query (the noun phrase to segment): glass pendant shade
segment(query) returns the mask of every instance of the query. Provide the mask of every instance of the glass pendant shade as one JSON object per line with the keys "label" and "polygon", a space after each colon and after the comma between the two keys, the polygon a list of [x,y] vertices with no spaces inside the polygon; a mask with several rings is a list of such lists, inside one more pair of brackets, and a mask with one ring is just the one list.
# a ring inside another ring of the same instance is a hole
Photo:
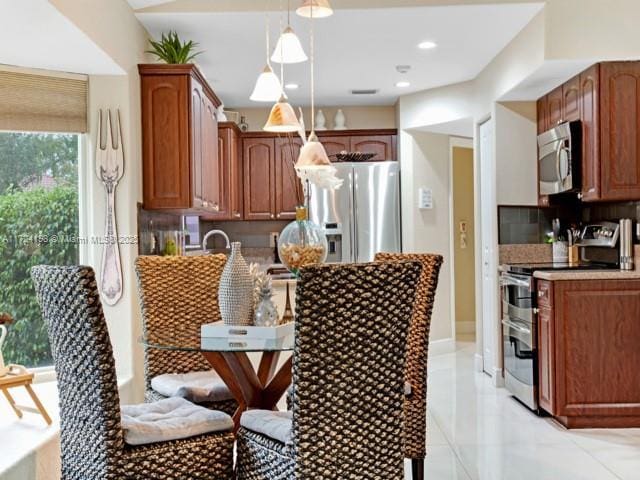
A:
{"label": "glass pendant shade", "polygon": [[304,62],[308,60],[307,56],[298,37],[289,25],[280,36],[271,58],[272,61],[278,63],[291,64]]}
{"label": "glass pendant shade", "polygon": [[280,133],[297,132],[300,128],[300,124],[293,108],[287,101],[282,93],[278,101],[272,108],[267,122],[263,128],[264,131],[271,132]]}
{"label": "glass pendant shade", "polygon": [[302,17],[311,18],[313,12],[313,18],[323,18],[331,16],[333,14],[333,10],[330,4],[329,0],[305,0],[303,4],[296,11],[297,14]]}
{"label": "glass pendant shade", "polygon": [[258,102],[273,102],[278,101],[282,94],[282,87],[279,79],[268,64],[258,78],[252,94],[251,93],[250,100]]}
{"label": "glass pendant shade", "polygon": [[307,265],[318,264],[322,263],[326,260],[328,249],[327,239],[323,229],[319,226],[309,220],[307,208],[299,205],[296,209],[296,220],[287,225],[280,235],[278,241],[278,250],[281,261],[289,271],[298,276],[301,268]]}

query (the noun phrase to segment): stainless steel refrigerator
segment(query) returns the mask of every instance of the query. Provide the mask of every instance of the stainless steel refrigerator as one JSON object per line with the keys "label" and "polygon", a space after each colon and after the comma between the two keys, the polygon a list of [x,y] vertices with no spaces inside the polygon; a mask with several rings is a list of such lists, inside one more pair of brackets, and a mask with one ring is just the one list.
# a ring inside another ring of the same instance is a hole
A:
{"label": "stainless steel refrigerator", "polygon": [[344,183],[339,189],[332,191],[312,186],[310,202],[310,219],[325,229],[329,246],[327,262],[365,262],[372,261],[376,252],[401,252],[401,238],[399,164],[393,160],[384,162],[335,163],[338,177],[343,179]]}

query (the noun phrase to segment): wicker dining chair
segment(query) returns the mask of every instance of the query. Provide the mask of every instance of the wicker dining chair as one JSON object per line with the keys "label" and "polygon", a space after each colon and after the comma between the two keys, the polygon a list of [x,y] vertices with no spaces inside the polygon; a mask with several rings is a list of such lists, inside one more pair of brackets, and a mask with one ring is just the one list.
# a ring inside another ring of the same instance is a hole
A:
{"label": "wicker dining chair", "polygon": [[216,479],[233,479],[233,436],[231,432],[201,434],[193,437],[134,446],[125,443],[113,353],[93,271],[90,267],[62,267],[41,266],[32,268],[31,273],[48,332],[56,371],[60,406],[62,473],[62,480],[106,480],[163,478]]}
{"label": "wicker dining chair", "polygon": [[405,372],[405,389],[404,412],[405,416],[404,435],[404,446],[405,458],[411,459],[413,480],[420,480],[424,478],[424,462],[426,454],[427,406],[427,368],[429,335],[431,319],[440,268],[443,262],[443,256],[432,254],[415,254],[379,253],[374,257],[377,262],[419,261],[423,266],[415,300],[415,305],[408,338],[406,367]]}
{"label": "wicker dining chair", "polygon": [[[293,370],[293,412],[248,411],[243,414],[238,434],[236,475],[239,480],[324,479],[328,480],[365,479],[403,479],[404,463],[402,443],[404,374],[406,343],[416,289],[422,267],[418,262],[312,266],[303,268],[297,286],[295,338]],[[281,434],[272,435],[268,425],[273,425]]]}
{"label": "wicker dining chair", "polygon": [[[144,336],[149,340],[157,339],[160,343],[179,338],[185,343],[196,347],[200,345],[201,324],[221,321],[217,294],[221,275],[227,259],[224,254],[198,256],[141,256],[137,258],[135,264],[138,280],[138,289],[141,304]],[[155,391],[151,384],[154,377],[164,374],[180,374],[210,371],[212,376],[219,378],[201,352],[177,351],[144,346],[145,368],[145,397],[147,401],[155,401],[166,397]],[[238,406],[232,395],[229,391],[225,400],[199,404],[214,409],[224,411],[233,415]]]}

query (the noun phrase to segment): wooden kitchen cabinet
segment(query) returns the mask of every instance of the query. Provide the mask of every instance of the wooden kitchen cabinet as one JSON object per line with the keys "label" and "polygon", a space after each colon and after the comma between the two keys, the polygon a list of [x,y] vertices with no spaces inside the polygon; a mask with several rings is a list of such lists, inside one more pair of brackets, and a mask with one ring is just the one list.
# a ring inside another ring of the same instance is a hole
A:
{"label": "wooden kitchen cabinet", "polygon": [[221,103],[195,65],[172,65],[150,64],[138,66],[141,79],[141,104],[143,155],[143,197],[145,209],[217,214],[221,208],[222,196],[218,150],[218,132],[215,110]]}
{"label": "wooden kitchen cabinet", "polygon": [[376,155],[372,160],[390,160],[395,159],[395,150],[393,137],[390,135],[371,135],[369,136],[352,136],[350,143],[350,151],[352,152],[371,153]]}
{"label": "wooden kitchen cabinet", "polygon": [[[582,180],[581,197],[584,202],[619,201],[640,201],[640,106],[640,61],[625,62],[607,62],[596,64],[540,99],[537,104],[538,118],[538,133],[548,130],[559,122],[580,120],[582,125]],[[540,205],[547,204],[541,196]]]}
{"label": "wooden kitchen cabinet", "polygon": [[296,215],[295,207],[302,203],[299,202],[296,193],[296,184],[300,182],[294,167],[299,155],[300,149],[302,145],[302,141],[299,137],[295,137],[291,140],[285,137],[277,137],[275,145],[276,149],[275,156],[275,218],[279,220],[284,220],[295,219]]}
{"label": "wooden kitchen cabinet", "polygon": [[244,200],[244,220],[271,220],[275,218],[275,137],[249,137],[242,140]]}
{"label": "wooden kitchen cabinet", "polygon": [[216,220],[242,220],[243,216],[243,189],[242,166],[240,151],[240,130],[234,122],[221,122],[218,126],[218,150],[221,178],[222,199],[220,212],[215,215],[206,217],[207,219]]}
{"label": "wooden kitchen cabinet", "polygon": [[344,151],[349,151],[351,138],[344,136],[323,136],[318,137],[320,141],[324,147],[331,161],[335,161],[336,159],[335,155],[340,153]]}
{"label": "wooden kitchen cabinet", "polygon": [[579,97],[580,119],[582,123],[582,160],[581,164],[582,170],[582,201],[597,201],[600,197],[600,171],[599,110],[600,68],[597,64],[579,75],[579,82],[580,88]]}
{"label": "wooden kitchen cabinet", "polygon": [[537,280],[538,290],[545,287],[553,292],[548,306],[539,302],[538,323],[538,358],[539,400],[540,406],[569,428],[593,428],[640,427],[640,382],[628,380],[637,378],[637,372],[640,367],[640,323],[640,280],[603,280],[545,281]]}
{"label": "wooden kitchen cabinet", "polygon": [[601,80],[600,105],[600,142],[601,200],[640,200],[640,192],[640,62],[616,62],[612,63],[602,63],[600,69]]}

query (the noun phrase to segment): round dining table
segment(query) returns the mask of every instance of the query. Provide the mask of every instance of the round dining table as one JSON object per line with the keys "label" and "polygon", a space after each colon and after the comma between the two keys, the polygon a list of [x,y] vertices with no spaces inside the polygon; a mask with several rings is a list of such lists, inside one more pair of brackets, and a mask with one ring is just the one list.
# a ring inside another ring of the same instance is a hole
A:
{"label": "round dining table", "polygon": [[[148,348],[190,352],[200,352],[227,386],[239,405],[233,417],[237,431],[242,412],[248,409],[259,409],[274,410],[292,382],[292,354],[278,367],[281,353],[293,351],[294,335],[284,338],[280,344],[259,348],[241,341],[219,339],[213,344],[201,342],[200,337],[184,336],[177,332],[140,338],[141,343]],[[250,353],[262,354],[256,368],[249,357]]]}

